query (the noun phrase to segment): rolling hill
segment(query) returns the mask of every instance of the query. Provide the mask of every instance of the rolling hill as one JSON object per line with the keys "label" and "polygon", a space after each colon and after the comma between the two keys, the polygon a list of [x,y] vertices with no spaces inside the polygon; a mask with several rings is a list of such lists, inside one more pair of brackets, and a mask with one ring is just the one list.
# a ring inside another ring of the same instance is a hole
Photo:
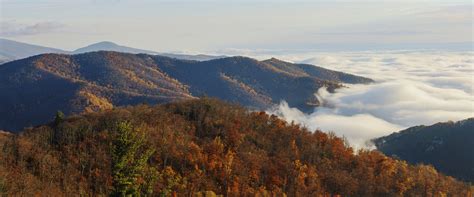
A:
{"label": "rolling hill", "polygon": [[438,123],[430,126],[420,126],[412,127],[402,131],[383,137],[374,140],[377,149],[388,155],[402,159],[414,164],[421,163],[433,165],[439,171],[462,180],[474,182],[474,117],[463,121]]}
{"label": "rolling hill", "polygon": [[224,56],[217,56],[201,54],[193,55],[187,54],[165,53],[161,53],[153,51],[140,49],[119,45],[115,43],[107,41],[100,42],[96,43],[77,49],[73,51],[69,51],[36,45],[29,44],[6,39],[0,38],[0,64],[19,59],[21,59],[36,55],[49,53],[70,54],[77,54],[89,52],[106,51],[111,51],[136,54],[144,53],[142,54],[159,55],[178,59],[189,60],[204,61],[226,57]]}
{"label": "rolling hill", "polygon": [[101,51],[111,51],[127,53],[137,54],[141,53],[154,55],[158,54],[157,52],[146,50],[138,49],[130,47],[119,45],[112,42],[106,41],[102,41],[104,42],[100,42],[89,45],[72,51],[73,54],[77,54],[90,52]]}
{"label": "rolling hill", "polygon": [[264,109],[285,99],[291,106],[306,110],[310,110],[319,103],[314,94],[320,87],[326,87],[331,91],[342,86],[340,83],[371,83],[371,79],[329,70],[309,65],[293,64],[274,59],[263,61],[259,61],[244,57],[231,57],[205,61],[197,61],[183,60],[161,56],[100,51],[74,55],[46,54],[36,56],[3,64],[0,68],[0,91],[6,94],[0,98],[0,129],[15,131],[21,130],[24,126],[33,126],[47,121],[59,110],[71,114],[107,109],[113,106],[133,105],[141,103],[148,103],[153,104],[199,97],[216,97],[231,102],[238,103],[253,109]]}
{"label": "rolling hill", "polygon": [[141,54],[158,55],[179,59],[186,60],[188,60],[205,61],[214,59],[223,58],[226,56],[214,56],[201,54],[195,55],[184,54],[166,53],[161,53],[153,51],[147,50],[138,49],[130,47],[119,45],[115,43],[106,41],[103,42],[101,42],[89,45],[85,47],[77,49],[71,52],[73,54],[77,54],[89,52],[106,51],[111,51],[127,53],[138,54],[143,53]]}

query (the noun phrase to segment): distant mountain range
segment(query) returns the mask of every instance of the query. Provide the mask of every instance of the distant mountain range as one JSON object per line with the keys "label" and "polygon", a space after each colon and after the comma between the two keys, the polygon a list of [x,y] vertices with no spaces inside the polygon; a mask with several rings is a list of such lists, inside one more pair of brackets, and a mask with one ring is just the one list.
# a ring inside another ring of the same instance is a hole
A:
{"label": "distant mountain range", "polygon": [[180,59],[191,60],[204,61],[218,58],[222,58],[226,56],[215,56],[199,54],[199,55],[176,54],[170,53],[161,53],[152,51],[133,48],[116,44],[108,41],[95,43],[82,48],[77,49],[73,51],[69,51],[36,45],[29,44],[6,39],[0,38],[0,64],[7,62],[32,56],[42,54],[48,53],[71,54],[77,54],[89,52],[100,51],[112,51],[128,53],[137,54],[141,53],[146,54],[167,56],[168,57]]}
{"label": "distant mountain range", "polygon": [[461,180],[474,182],[474,117],[456,122],[451,122],[439,123],[429,126],[420,126],[412,127],[394,134],[384,137],[379,138],[374,140],[377,149],[390,156],[396,157],[414,164],[418,163],[431,164],[438,170],[448,175],[453,176]]}
{"label": "distant mountain range", "polygon": [[153,104],[208,96],[215,97],[256,109],[264,109],[285,100],[292,106],[307,111],[312,109],[320,103],[314,94],[319,88],[324,87],[331,91],[342,86],[340,83],[371,83],[370,79],[305,64],[294,64],[275,59],[260,61],[244,57],[230,57],[205,61],[182,60],[163,56],[100,51],[74,55],[60,54],[44,54],[6,63],[0,66],[0,91],[2,95],[0,99],[0,129],[12,131],[18,131],[27,126],[33,126],[50,120],[58,109],[68,114],[74,114],[111,108],[113,106],[133,105],[141,103],[148,103]]}
{"label": "distant mountain range", "polygon": [[67,53],[69,52],[63,50],[52,48],[35,45],[24,43],[14,41],[0,38],[0,61],[4,62],[29,57],[35,55],[46,53]]}
{"label": "distant mountain range", "polygon": [[112,51],[128,53],[137,54],[142,53],[147,54],[151,54],[155,55],[159,53],[156,52],[147,50],[138,49],[119,45],[112,42],[104,41],[105,42],[101,42],[89,45],[82,48],[77,49],[72,52],[74,54],[84,53],[88,52],[99,51]]}

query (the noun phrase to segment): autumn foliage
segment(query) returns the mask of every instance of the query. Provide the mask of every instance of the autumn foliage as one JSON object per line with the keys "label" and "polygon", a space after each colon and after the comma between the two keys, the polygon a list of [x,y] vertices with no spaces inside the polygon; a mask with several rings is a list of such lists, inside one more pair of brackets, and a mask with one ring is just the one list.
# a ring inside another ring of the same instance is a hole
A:
{"label": "autumn foliage", "polygon": [[97,113],[91,113],[66,118],[60,122],[28,129],[17,135],[0,133],[0,194],[16,196],[44,195],[59,196],[82,195],[110,195],[120,187],[125,192],[169,196],[205,196],[208,192],[227,196],[328,196],[332,195],[359,196],[473,196],[473,187],[441,174],[429,166],[415,166],[388,157],[376,151],[363,150],[356,153],[346,145],[343,139],[318,131],[311,131],[262,112],[250,112],[241,107],[210,99],[202,99],[155,106],[140,105],[133,107],[119,108]]}

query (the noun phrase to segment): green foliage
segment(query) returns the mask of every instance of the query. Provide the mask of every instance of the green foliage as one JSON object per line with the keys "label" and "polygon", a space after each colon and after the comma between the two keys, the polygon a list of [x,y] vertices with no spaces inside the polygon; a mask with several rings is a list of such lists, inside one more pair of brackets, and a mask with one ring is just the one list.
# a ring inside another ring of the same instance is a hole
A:
{"label": "green foliage", "polygon": [[[114,189],[112,195],[115,196],[138,196],[143,192],[151,193],[150,189],[151,185],[148,181],[155,179],[153,170],[148,166],[148,161],[154,151],[145,147],[146,146],[143,135],[133,130],[132,125],[128,122],[118,122],[116,130],[117,134],[113,141],[112,158],[112,167],[113,185]],[[148,175],[144,173],[148,171]]]}
{"label": "green foliage", "polygon": [[7,192],[7,188],[6,186],[5,179],[2,177],[0,177],[0,196],[6,196]]}
{"label": "green foliage", "polygon": [[65,116],[63,112],[61,111],[57,111],[54,119],[54,125],[57,126],[62,122],[64,121]]}

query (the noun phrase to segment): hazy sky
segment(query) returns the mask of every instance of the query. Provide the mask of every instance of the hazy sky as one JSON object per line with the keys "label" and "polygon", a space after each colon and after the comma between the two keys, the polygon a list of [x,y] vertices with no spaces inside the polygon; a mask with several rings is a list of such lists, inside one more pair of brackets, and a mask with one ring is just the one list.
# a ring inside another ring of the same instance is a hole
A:
{"label": "hazy sky", "polygon": [[159,0],[0,0],[0,37],[65,49],[73,49],[96,42],[106,40],[133,47],[161,51],[184,51],[193,52],[220,51],[234,49],[270,49],[274,50],[287,49],[322,49],[340,48],[344,49],[397,48],[407,48],[433,46],[457,47],[461,43],[472,43],[473,21],[473,4],[471,0],[448,0],[444,1],[434,0],[385,1],[381,0],[363,1],[314,0],[310,1],[279,0],[218,0],[212,1],[190,0],[186,1],[178,0],[163,1]]}

